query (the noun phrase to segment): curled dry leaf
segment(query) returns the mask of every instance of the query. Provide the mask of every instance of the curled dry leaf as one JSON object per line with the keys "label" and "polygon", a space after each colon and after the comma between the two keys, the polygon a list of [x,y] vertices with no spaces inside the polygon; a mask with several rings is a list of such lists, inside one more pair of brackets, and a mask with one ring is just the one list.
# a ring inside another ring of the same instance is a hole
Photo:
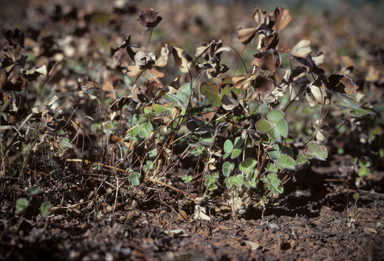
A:
{"label": "curled dry leaf", "polygon": [[252,17],[253,19],[256,23],[256,28],[260,28],[262,26],[267,26],[270,22],[270,18],[266,11],[256,10],[253,15]]}
{"label": "curled dry leaf", "polygon": [[275,88],[275,84],[270,80],[260,75],[256,77],[255,84],[254,86],[257,93],[264,95],[271,92]]}
{"label": "curled dry leaf", "polygon": [[150,30],[152,30],[159,24],[162,19],[162,17],[160,16],[158,16],[158,11],[152,8],[148,9],[142,10],[140,15],[138,19],[137,19],[140,23],[142,25],[147,28],[147,31],[142,32],[145,33]]}
{"label": "curled dry leaf", "polygon": [[290,14],[289,10],[285,9],[281,7],[277,7],[274,12],[275,30],[276,32],[280,32],[283,29],[289,24],[292,19],[292,17]]}
{"label": "curled dry leaf", "polygon": [[310,53],[311,53],[310,41],[308,40],[301,40],[300,42],[295,45],[291,51],[291,55],[294,56],[303,58],[307,58]]}
{"label": "curled dry leaf", "polygon": [[112,134],[111,134],[109,138],[109,142],[112,144],[117,144],[125,142],[122,140],[124,139],[122,139],[116,135]]}
{"label": "curled dry leaf", "polygon": [[318,77],[318,79],[310,84],[306,89],[306,97],[307,101],[310,106],[310,107],[314,107],[317,103],[321,105],[324,105],[329,104],[331,99],[332,95],[329,91],[325,89],[323,82],[321,81],[321,77]]}
{"label": "curled dry leaf", "polygon": [[188,221],[188,217],[185,211],[181,210],[178,214],[178,216],[177,220],[182,221]]}
{"label": "curled dry leaf", "polygon": [[254,74],[246,74],[244,75],[238,75],[233,77],[232,80],[232,84],[233,84],[235,88],[244,90],[248,89],[251,84],[251,83],[255,78],[256,80],[256,75]]}
{"label": "curled dry leaf", "polygon": [[328,83],[329,83],[327,87],[331,90],[338,93],[345,94],[354,95],[356,92],[357,87],[355,83],[352,80],[352,79],[344,75],[338,74],[331,74],[328,79]]}
{"label": "curled dry leaf", "polygon": [[99,97],[101,93],[101,88],[98,82],[94,81],[86,81],[81,87],[82,90],[87,94],[91,96],[94,96]]}
{"label": "curled dry leaf", "polygon": [[174,47],[173,46],[172,53],[173,54],[175,61],[176,65],[178,66],[182,73],[188,73],[191,67],[191,63],[192,59],[189,55],[188,56],[182,48]]}
{"label": "curled dry leaf", "polygon": [[257,28],[239,28],[237,32],[238,36],[239,39],[242,44],[249,44],[253,39],[254,38],[257,31]]}

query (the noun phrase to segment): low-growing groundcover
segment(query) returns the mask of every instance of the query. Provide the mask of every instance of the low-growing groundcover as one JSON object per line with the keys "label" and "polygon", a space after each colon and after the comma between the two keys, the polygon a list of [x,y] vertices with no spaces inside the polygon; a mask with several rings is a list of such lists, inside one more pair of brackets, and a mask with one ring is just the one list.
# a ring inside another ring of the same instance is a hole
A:
{"label": "low-growing groundcover", "polygon": [[[220,29],[200,14],[191,20],[186,19],[197,10],[210,10],[198,3],[186,9],[184,19],[172,13],[172,5],[155,9],[130,3],[117,2],[105,9],[79,8],[71,5],[33,6],[26,10],[27,18],[18,28],[4,28],[0,39],[1,129],[1,219],[0,254],[3,259],[136,259],[162,260],[284,259],[365,259],[380,260],[383,255],[383,175],[384,141],[382,112],[383,50],[373,38],[368,45],[365,30],[354,36],[347,17],[342,21],[325,12],[322,22],[329,27],[327,37],[320,41],[317,34],[290,35],[289,26],[304,27],[293,23],[296,12],[280,7],[267,11],[256,8],[251,12],[234,4],[232,10],[241,10],[240,15],[225,6],[212,8],[212,18],[219,18],[226,12],[229,21],[238,15],[246,21],[240,25],[225,24]],[[341,42],[341,28],[347,28],[352,35]],[[331,28],[336,21],[342,25]],[[343,50],[336,49],[343,42]],[[317,30],[315,25],[307,30]]]}

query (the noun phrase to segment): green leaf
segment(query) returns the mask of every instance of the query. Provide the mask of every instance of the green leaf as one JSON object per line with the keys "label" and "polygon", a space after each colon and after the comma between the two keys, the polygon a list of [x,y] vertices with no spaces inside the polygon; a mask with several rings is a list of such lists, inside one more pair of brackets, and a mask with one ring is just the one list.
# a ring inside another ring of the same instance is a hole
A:
{"label": "green leaf", "polygon": [[239,174],[233,177],[233,184],[238,187],[241,187],[244,183],[244,178],[242,174]]}
{"label": "green leaf", "polygon": [[235,148],[232,153],[231,155],[231,159],[234,159],[238,157],[242,151],[242,149]]}
{"label": "green leaf", "polygon": [[228,84],[226,84],[224,88],[221,88],[220,95],[220,101],[224,95],[229,95],[230,91],[230,88]]}
{"label": "green leaf", "polygon": [[268,137],[277,142],[280,143],[282,142],[282,137],[278,131],[277,129],[273,128],[271,128],[271,129],[267,131]]}
{"label": "green leaf", "polygon": [[324,146],[319,146],[316,151],[314,155],[317,159],[324,161],[325,161],[328,155],[327,150]]}
{"label": "green leaf", "polygon": [[355,199],[357,201],[359,197],[359,193],[355,193],[354,195],[353,193],[353,199]]}
{"label": "green leaf", "polygon": [[281,120],[279,119],[283,119],[285,114],[282,111],[278,110],[270,110],[272,111],[268,112],[267,116],[269,121],[274,125],[275,125]]}
{"label": "green leaf", "polygon": [[365,177],[369,175],[370,173],[370,172],[369,168],[365,167],[363,167],[359,169],[358,174],[360,177]]}
{"label": "green leaf", "polygon": [[153,130],[153,126],[152,126],[151,122],[145,122],[141,124],[140,123],[140,128],[141,128],[139,132],[139,136],[142,138],[149,138],[150,136],[151,131]]}
{"label": "green leaf", "polygon": [[132,138],[136,136],[140,131],[141,130],[139,126],[135,126],[130,130],[128,132],[129,134]]}
{"label": "green leaf", "polygon": [[242,145],[242,138],[239,136],[235,138],[234,145],[235,148],[240,148]]}
{"label": "green leaf", "polygon": [[207,91],[206,90],[205,95],[207,98],[211,103],[213,105],[217,107],[220,107],[221,103],[221,100],[219,95],[217,94],[215,94],[209,91]]}
{"label": "green leaf", "polygon": [[152,107],[154,113],[156,114],[161,113],[167,110],[167,108],[165,106],[157,104],[153,104]]}
{"label": "green leaf", "polygon": [[233,171],[235,167],[235,164],[233,162],[227,161],[223,164],[222,168],[223,174],[226,177],[228,177]]}
{"label": "green leaf", "polygon": [[257,130],[261,133],[264,133],[268,131],[272,126],[272,124],[268,121],[264,119],[261,119],[256,122],[256,126]]}
{"label": "green leaf", "polygon": [[178,103],[179,99],[175,94],[165,94],[163,97],[164,99],[170,102],[174,103]]}
{"label": "green leaf", "polygon": [[208,91],[214,94],[218,95],[219,93],[219,87],[216,83],[210,82],[205,82],[201,84],[200,89],[200,93],[205,96],[207,96],[206,93],[206,91]]}
{"label": "green leaf", "polygon": [[72,148],[72,144],[71,144],[69,139],[65,137],[64,137],[60,139],[59,145],[61,149],[65,149],[70,148],[68,149]]}
{"label": "green leaf", "polygon": [[32,186],[27,188],[26,189],[26,194],[30,197],[36,196],[37,195],[43,192],[36,186]]}
{"label": "green leaf", "polygon": [[148,156],[151,158],[154,158],[158,156],[158,152],[157,149],[154,149],[148,152]]}
{"label": "green leaf", "polygon": [[[186,83],[178,89],[177,93],[177,97],[179,98],[179,104],[184,107],[186,107],[188,103],[189,96],[191,93],[191,87],[190,83]],[[180,104],[180,102],[181,102],[183,103]]]}
{"label": "green leaf", "polygon": [[365,109],[359,108],[354,108],[356,109],[352,109],[350,112],[351,115],[357,117],[361,117],[369,115],[373,115],[373,112]]}
{"label": "green leaf", "polygon": [[281,155],[278,160],[277,164],[280,169],[284,169],[293,170],[295,169],[296,164],[294,160],[295,159],[293,159],[287,155]]}
{"label": "green leaf", "polygon": [[227,139],[224,144],[224,150],[227,154],[227,152],[232,152],[233,148],[233,144],[232,144],[231,140]]}
{"label": "green leaf", "polygon": [[209,133],[207,133],[202,135],[201,134],[199,141],[200,144],[204,146],[211,146],[213,142],[213,135]]}
{"label": "green leaf", "polygon": [[303,164],[308,161],[306,157],[302,154],[299,154],[296,160],[297,165],[299,165]]}
{"label": "green leaf", "polygon": [[192,176],[188,175],[189,176],[185,175],[182,177],[182,181],[183,180],[185,184],[188,184],[191,180],[192,182]]}
{"label": "green leaf", "polygon": [[269,156],[273,161],[277,161],[279,156],[280,156],[280,149],[278,144],[274,144],[271,149],[268,150],[268,154]]}
{"label": "green leaf", "polygon": [[139,179],[141,175],[139,173],[135,172],[131,174],[130,175],[128,179],[130,183],[134,186],[136,186],[140,185],[140,179]]}
{"label": "green leaf", "polygon": [[276,125],[276,128],[279,133],[285,138],[289,137],[288,136],[288,125],[286,121],[284,120],[286,119],[280,119]]}
{"label": "green leaf", "polygon": [[362,167],[370,167],[371,163],[370,165],[369,159],[368,161],[366,157],[362,157],[358,162],[359,166]]}
{"label": "green leaf", "polygon": [[217,189],[219,187],[215,184],[211,184],[208,188],[209,191],[212,191]]}
{"label": "green leaf", "polygon": [[29,201],[27,199],[23,198],[19,198],[16,202],[15,214],[16,213],[18,215],[24,212],[28,206],[29,205]]}
{"label": "green leaf", "polygon": [[50,212],[52,205],[50,202],[43,202],[40,207],[40,209],[42,217],[44,217],[44,218],[48,216]]}
{"label": "green leaf", "polygon": [[290,148],[286,146],[282,146],[280,154],[282,155],[283,154],[293,157],[294,157],[294,154]]}
{"label": "green leaf", "polygon": [[288,51],[288,53],[281,53],[281,63],[279,67],[279,68],[290,69],[291,69],[291,66],[293,66],[291,62],[291,55]]}
{"label": "green leaf", "polygon": [[225,182],[228,189],[229,190],[234,186],[234,182],[233,181],[235,177],[229,177],[225,179]]}
{"label": "green leaf", "polygon": [[312,154],[314,154],[317,149],[319,145],[319,144],[315,142],[311,142],[307,144],[307,151],[311,153]]}
{"label": "green leaf", "polygon": [[266,168],[267,171],[271,173],[277,173],[278,171],[278,169],[273,165],[275,164],[269,163]]}
{"label": "green leaf", "polygon": [[153,168],[153,161],[149,160],[150,161],[147,161],[145,165],[144,164],[143,169],[145,173],[149,171]]}
{"label": "green leaf", "polygon": [[249,157],[248,158],[244,160],[244,161],[240,163],[240,171],[241,171],[246,174],[250,173],[250,172],[254,171],[254,169],[257,163],[257,160],[255,158]]}

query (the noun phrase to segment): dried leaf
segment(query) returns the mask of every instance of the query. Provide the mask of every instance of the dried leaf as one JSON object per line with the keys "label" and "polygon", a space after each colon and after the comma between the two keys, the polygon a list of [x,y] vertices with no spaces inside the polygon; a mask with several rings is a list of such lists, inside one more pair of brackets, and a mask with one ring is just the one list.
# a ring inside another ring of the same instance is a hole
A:
{"label": "dried leaf", "polygon": [[189,55],[187,55],[183,49],[177,47],[173,47],[172,52],[173,55],[175,60],[176,65],[178,66],[182,73],[188,73],[191,67],[191,63],[192,59]]}
{"label": "dried leaf", "polygon": [[239,28],[237,32],[238,37],[241,43],[244,44],[249,44],[253,39],[254,38],[257,31],[257,28]]}
{"label": "dried leaf", "polygon": [[162,17],[160,16],[158,16],[158,11],[152,8],[148,9],[146,9],[141,11],[139,18],[137,19],[140,23],[142,25],[146,27],[147,29],[148,30],[143,32],[143,33],[147,32],[147,31],[152,30],[159,24],[162,19]]}
{"label": "dried leaf", "polygon": [[274,12],[275,27],[275,31],[278,32],[279,32],[289,24],[292,19],[292,17],[290,14],[289,10],[285,9],[281,7],[277,7]]}
{"label": "dried leaf", "polygon": [[308,40],[301,40],[300,42],[295,45],[291,51],[291,55],[298,57],[305,58],[309,57],[308,56],[311,52],[310,41]]}
{"label": "dried leaf", "polygon": [[178,214],[178,216],[177,220],[182,221],[188,221],[188,217],[185,211],[181,210]]}
{"label": "dried leaf", "polygon": [[256,77],[255,74],[247,74],[243,75],[238,75],[233,77],[232,80],[232,84],[233,84],[235,88],[244,90],[248,89],[251,84],[252,81],[257,78]]}

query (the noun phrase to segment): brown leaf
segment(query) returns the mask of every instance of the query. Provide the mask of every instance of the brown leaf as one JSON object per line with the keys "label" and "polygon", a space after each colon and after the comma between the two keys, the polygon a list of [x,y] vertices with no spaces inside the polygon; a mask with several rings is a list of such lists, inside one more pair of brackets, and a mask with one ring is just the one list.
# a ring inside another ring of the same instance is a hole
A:
{"label": "brown leaf", "polygon": [[130,140],[128,141],[124,141],[125,146],[129,149],[127,150],[131,150],[131,152],[134,148],[135,141],[134,140]]}
{"label": "brown leaf", "polygon": [[329,85],[327,87],[331,90],[340,93],[344,93],[352,95],[354,95],[356,92],[357,87],[355,83],[353,83],[352,79],[344,75],[337,74],[333,74],[329,76],[328,81]]}
{"label": "brown leaf", "polygon": [[259,28],[263,25],[267,25],[266,26],[270,23],[270,18],[266,11],[256,10],[253,15],[252,17],[255,22],[256,22],[257,26],[257,28]]}
{"label": "brown leaf", "polygon": [[222,103],[223,103],[222,105],[224,109],[228,111],[233,109],[239,105],[239,101],[232,98],[226,95],[224,95],[222,99]]}
{"label": "brown leaf", "polygon": [[94,81],[86,81],[81,87],[82,90],[86,93],[91,96],[94,96],[99,97],[101,93],[101,88],[98,82]]}
{"label": "brown leaf", "polygon": [[[158,11],[152,8],[149,9],[141,10],[141,13],[138,19],[137,19],[140,23],[142,25],[146,27],[148,32],[148,30],[152,30],[159,24],[162,19],[162,17],[157,15]],[[143,32],[144,33],[147,31]]]}
{"label": "brown leaf", "polygon": [[168,61],[169,53],[169,49],[167,44],[166,44],[161,48],[160,53],[160,57],[156,60],[155,65],[155,66],[162,67],[166,65]]}
{"label": "brown leaf", "polygon": [[239,28],[237,32],[238,36],[239,39],[242,44],[247,44],[251,42],[252,42],[253,38],[254,38],[257,31],[257,28]]}
{"label": "brown leaf", "polygon": [[256,77],[256,75],[254,74],[247,74],[243,75],[238,75],[233,77],[232,80],[232,84],[233,84],[235,88],[244,90],[248,89],[251,84],[251,83]]}
{"label": "brown leaf", "polygon": [[279,39],[278,34],[275,33],[268,36],[264,37],[261,39],[260,48],[261,50],[265,51],[269,49],[275,49],[277,46],[279,42]]}
{"label": "brown leaf", "polygon": [[182,221],[188,221],[188,217],[185,211],[181,210],[178,214],[178,216],[177,220]]}
{"label": "brown leaf", "polygon": [[311,52],[310,41],[308,40],[301,40],[300,42],[295,45],[291,51],[291,55],[298,57],[305,58],[309,57],[308,56]]}
{"label": "brown leaf", "polygon": [[278,32],[279,32],[289,24],[292,19],[292,17],[290,14],[289,10],[285,9],[281,7],[277,7],[274,12],[275,27],[275,31]]}
{"label": "brown leaf", "polygon": [[[275,72],[276,70],[276,66],[275,57],[274,52],[260,52],[262,53],[258,53],[254,54],[254,58],[255,57],[251,64],[258,67],[263,70],[268,70],[272,72]],[[277,62],[280,63],[280,59],[276,59]],[[279,65],[279,64],[277,65],[278,67]]]}
{"label": "brown leaf", "polygon": [[273,80],[269,80],[264,77],[259,75],[257,78],[256,77],[254,88],[255,86],[255,91],[259,93],[260,94],[264,95],[270,92],[275,88],[275,84],[271,81]]}
{"label": "brown leaf", "polygon": [[188,55],[187,55],[183,49],[177,47],[173,47],[172,52],[173,55],[175,60],[176,65],[178,66],[182,73],[188,73],[190,68],[191,68],[191,64],[192,58]]}

